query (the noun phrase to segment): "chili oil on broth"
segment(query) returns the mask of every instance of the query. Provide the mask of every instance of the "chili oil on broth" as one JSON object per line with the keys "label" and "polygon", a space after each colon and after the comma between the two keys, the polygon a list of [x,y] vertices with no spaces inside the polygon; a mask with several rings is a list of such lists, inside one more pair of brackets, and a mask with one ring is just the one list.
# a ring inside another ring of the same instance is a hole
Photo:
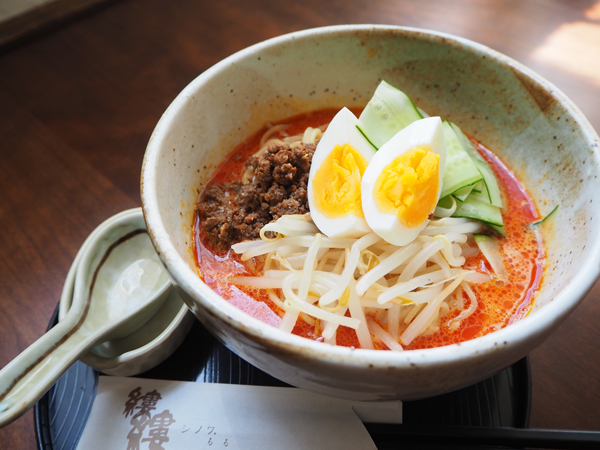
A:
{"label": "chili oil on broth", "polygon": [[[193,243],[196,266],[200,276],[209,287],[235,306],[254,317],[268,324],[275,326],[279,325],[283,311],[269,297],[266,290],[243,286],[237,286],[228,280],[233,276],[261,276],[262,264],[258,258],[243,262],[231,249],[224,255],[219,255],[207,242],[204,231],[200,225],[200,219],[197,211],[194,216],[193,237]],[[270,127],[282,124],[286,124],[285,133],[290,136],[302,134],[307,127],[325,127],[332,119],[338,111],[337,109],[324,109],[292,117],[280,122],[270,124],[264,127],[238,146],[234,150],[216,170],[206,183],[205,187],[215,183],[226,183],[239,180],[244,172],[246,161],[260,149],[261,140]],[[360,108],[352,111],[360,113]]]}
{"label": "chili oil on broth", "polygon": [[[539,232],[529,226],[540,217],[532,198],[514,174],[497,155],[475,140],[471,139],[476,148],[493,170],[503,194],[504,209],[503,214],[505,237],[499,239],[500,251],[503,256],[508,276],[507,281],[493,280],[487,283],[470,283],[471,287],[478,299],[478,309],[470,316],[462,321],[457,331],[451,331],[446,325],[461,312],[452,311],[441,319],[439,332],[431,335],[419,337],[404,349],[430,348],[457,343],[486,335],[522,318],[530,311],[535,295],[541,284],[545,257]],[[493,274],[493,270],[481,252],[466,259],[465,268]],[[465,295],[464,301],[469,302]]]}
{"label": "chili oil on broth", "polygon": [[[476,312],[462,320],[460,326],[454,330],[447,326],[463,311],[459,309],[451,310],[439,320],[439,330],[434,333],[417,337],[408,345],[403,345],[405,350],[439,347],[462,342],[488,334],[524,317],[530,311],[534,297],[540,285],[543,272],[544,253],[540,235],[529,225],[539,218],[535,204],[523,185],[497,155],[472,138],[477,149],[494,171],[503,195],[504,206],[503,213],[505,236],[498,241],[508,275],[507,281],[493,280],[487,283],[470,283],[478,301]],[[268,324],[277,327],[281,321],[284,311],[273,302],[265,289],[234,285],[230,280],[234,276],[261,276],[262,264],[259,258],[244,261],[230,249],[225,255],[219,255],[206,241],[197,212],[194,219],[193,234],[194,252],[199,275],[208,286],[239,309]],[[241,178],[246,161],[259,150],[261,138],[269,128],[265,127],[238,146],[216,170],[206,184],[232,182]],[[327,109],[297,116],[283,120],[278,124],[286,124],[285,133],[290,136],[302,134],[307,127],[322,127],[330,122],[339,110]],[[320,320],[304,321],[301,315],[293,330],[294,334],[314,340],[322,340]],[[337,331],[336,338],[337,345],[360,348],[355,330],[340,325]],[[474,256],[467,257],[464,268],[492,274],[492,269],[481,252]],[[387,346],[374,338],[374,348],[388,350]],[[465,306],[471,302],[464,291],[461,295]],[[353,111],[360,113],[360,108]]]}

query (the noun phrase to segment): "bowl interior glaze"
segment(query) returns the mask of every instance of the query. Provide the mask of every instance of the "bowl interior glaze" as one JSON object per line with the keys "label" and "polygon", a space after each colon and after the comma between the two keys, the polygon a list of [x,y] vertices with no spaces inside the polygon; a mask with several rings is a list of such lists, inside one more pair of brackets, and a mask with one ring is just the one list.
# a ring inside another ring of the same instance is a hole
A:
{"label": "bowl interior glaze", "polygon": [[[158,123],[147,148],[142,175],[142,202],[147,225],[156,248],[188,306],[210,330],[247,361],[291,384],[332,395],[364,399],[398,398],[411,399],[440,394],[481,380],[515,362],[541,343],[573,310],[598,277],[600,250],[598,206],[593,193],[600,191],[598,137],[576,106],[553,85],[518,63],[482,45],[456,37],[428,31],[387,26],[353,25],[308,30],[272,39],[236,53],[198,76],[174,101]],[[541,227],[547,256],[547,265],[533,311],[521,321],[483,338],[442,348],[398,353],[356,350],[333,347],[284,334],[240,312],[206,287],[197,276],[192,249],[192,226],[195,200],[212,172],[236,146],[267,123],[316,109],[364,106],[382,78],[406,92],[421,109],[454,122],[499,155],[526,185],[543,216],[559,205],[557,213]]]}

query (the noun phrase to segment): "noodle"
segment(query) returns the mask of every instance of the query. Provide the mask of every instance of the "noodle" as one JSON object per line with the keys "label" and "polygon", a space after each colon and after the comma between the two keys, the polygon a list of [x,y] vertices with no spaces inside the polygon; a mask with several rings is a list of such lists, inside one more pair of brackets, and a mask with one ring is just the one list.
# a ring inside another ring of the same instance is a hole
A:
{"label": "noodle", "polygon": [[[357,239],[333,239],[322,236],[308,215],[285,216],[261,228],[259,240],[247,241],[232,245],[232,250],[241,255],[242,262],[263,256],[270,265],[261,277],[235,277],[230,280],[240,286],[270,289],[269,295],[276,305],[282,305],[285,311],[279,328],[291,332],[298,320],[303,320],[315,326],[318,320],[322,320],[322,335],[326,343],[335,343],[338,326],[343,325],[355,329],[361,348],[374,348],[371,335],[375,336],[389,348],[398,351],[403,349],[398,340],[408,344],[416,337],[426,332],[436,317],[444,315],[449,309],[448,302],[454,298],[456,288],[473,272],[461,269],[465,261],[461,250],[468,240],[467,235],[480,230],[481,224],[473,220],[449,217],[457,207],[454,200],[450,209],[436,208],[437,220],[432,220],[415,241],[406,246],[398,247],[386,243],[374,232]],[[321,129],[308,127],[301,136],[284,137],[284,141],[313,143],[322,135]],[[276,125],[268,129],[260,140],[260,154],[273,141],[272,137],[288,129],[287,125]],[[469,307],[447,325],[452,326],[472,314],[476,301],[471,300]],[[371,310],[379,311],[379,320],[388,324],[388,332],[369,316]],[[484,274],[471,278],[476,282],[489,281],[490,277]],[[307,301],[310,292],[319,293],[318,301]],[[272,290],[280,290],[284,296],[281,300]]]}
{"label": "noodle", "polygon": [[[261,277],[234,277],[231,281],[238,285],[282,290],[285,312],[280,329],[294,327],[290,322],[300,319],[299,312],[325,322],[322,334],[326,342],[334,342],[337,328],[341,325],[355,329],[361,348],[373,348],[371,332],[389,348],[397,350],[400,344],[392,338],[398,335],[404,344],[410,344],[414,338],[426,332],[436,318],[446,314],[449,309],[448,302],[454,298],[457,287],[462,284],[466,292],[471,293],[465,280],[473,274],[472,282],[490,282],[490,276],[461,268],[465,260],[461,254],[462,248],[468,241],[468,237],[458,231],[467,229],[478,230],[479,224],[463,219],[446,219],[432,220],[415,242],[402,247],[382,246],[380,238],[374,232],[357,239],[333,239],[322,236],[306,215],[284,216],[277,221],[264,227],[269,231],[277,233],[277,239],[269,238],[261,231],[261,240],[232,245],[233,250],[240,253],[242,260],[264,256],[271,264]],[[387,333],[369,317],[369,310],[375,308],[385,314],[383,320],[389,324]],[[471,306],[450,323],[459,322],[472,313],[476,301],[471,300]],[[308,296],[311,292],[319,295],[309,302]],[[331,271],[325,270],[331,261],[335,261]],[[390,274],[399,269],[400,276],[394,277]],[[432,234],[440,230],[446,231],[445,235]],[[379,282],[387,283],[396,279],[389,287]],[[345,316],[347,309],[351,317]],[[390,343],[390,339],[394,340],[395,346]]]}
{"label": "noodle", "polygon": [[[419,337],[431,335],[443,328],[453,332],[474,317],[481,304],[478,286],[496,285],[490,281],[507,280],[508,274],[503,265],[499,247],[489,247],[492,270],[465,261],[481,254],[473,235],[482,231],[482,223],[472,219],[452,217],[457,208],[457,201],[451,196],[451,201],[435,208],[434,216],[414,240],[405,246],[393,246],[371,231],[358,238],[331,238],[322,234],[308,214],[284,215],[260,228],[259,239],[242,241],[230,246],[236,258],[258,275],[239,272],[226,276],[226,283],[249,290],[261,290],[274,312],[280,316],[279,329],[289,333],[308,330],[303,334],[330,344],[357,345],[364,349],[385,348],[400,352]],[[270,125],[257,142],[258,150],[254,147],[251,155],[264,154],[271,145],[287,145],[291,148],[318,142],[327,126],[304,127],[302,132],[287,124]],[[242,170],[242,184],[252,182],[255,176],[253,168]],[[347,337],[351,332],[354,340]]]}

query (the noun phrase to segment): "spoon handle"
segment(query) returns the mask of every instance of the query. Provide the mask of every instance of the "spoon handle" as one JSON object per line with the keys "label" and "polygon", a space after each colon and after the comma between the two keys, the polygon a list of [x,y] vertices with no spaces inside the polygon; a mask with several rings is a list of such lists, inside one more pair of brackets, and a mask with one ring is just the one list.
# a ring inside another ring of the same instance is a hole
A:
{"label": "spoon handle", "polygon": [[98,338],[78,326],[78,318],[74,316],[73,320],[68,320],[59,323],[26,349],[0,371],[0,428],[15,420],[23,414],[34,404],[79,357],[95,344]]}

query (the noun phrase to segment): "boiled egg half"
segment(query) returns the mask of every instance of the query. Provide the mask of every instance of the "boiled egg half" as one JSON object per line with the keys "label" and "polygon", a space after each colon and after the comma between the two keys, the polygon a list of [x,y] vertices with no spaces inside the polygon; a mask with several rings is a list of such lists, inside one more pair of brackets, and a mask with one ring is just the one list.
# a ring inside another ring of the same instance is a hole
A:
{"label": "boiled egg half", "polygon": [[437,117],[429,117],[414,122],[400,131],[381,147],[371,160],[362,178],[361,189],[362,194],[361,198],[365,219],[372,230],[389,243],[399,246],[406,245],[415,239],[426,226],[438,202],[441,191],[446,157],[446,148],[441,119]]}
{"label": "boiled egg half", "polygon": [[336,114],[318,143],[312,159],[307,190],[309,206],[312,220],[322,233],[331,238],[357,238],[371,231],[362,210],[361,185],[362,179],[369,162],[375,154],[375,150],[356,127],[358,120],[350,110],[344,108]]}

